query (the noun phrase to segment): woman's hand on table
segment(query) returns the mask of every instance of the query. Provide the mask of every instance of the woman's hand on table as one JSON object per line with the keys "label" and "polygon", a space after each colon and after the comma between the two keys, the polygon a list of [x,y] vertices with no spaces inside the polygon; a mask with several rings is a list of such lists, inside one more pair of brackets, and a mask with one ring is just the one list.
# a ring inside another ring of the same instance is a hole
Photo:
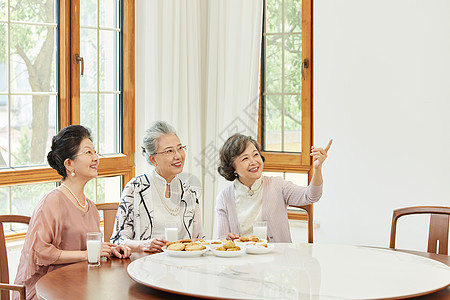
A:
{"label": "woman's hand on table", "polygon": [[155,253],[162,252],[162,247],[164,247],[168,241],[162,238],[156,238],[152,239],[148,242],[145,243],[140,247],[142,251]]}
{"label": "woman's hand on table", "polygon": [[227,236],[226,239],[229,240],[239,239],[239,235],[235,234],[230,232]]}
{"label": "woman's hand on table", "polygon": [[111,255],[111,246],[117,246],[109,242],[102,242],[101,245],[101,257],[110,257]]}
{"label": "woman's hand on table", "polygon": [[118,245],[108,242],[102,242],[101,249],[101,257],[106,257],[110,258],[112,255],[117,257],[120,258],[126,258],[130,256],[131,254],[131,248],[125,245]]}
{"label": "woman's hand on table", "polygon": [[127,258],[131,255],[132,251],[131,251],[130,247],[129,247],[125,245],[115,245],[111,247],[111,254],[119,258]]}

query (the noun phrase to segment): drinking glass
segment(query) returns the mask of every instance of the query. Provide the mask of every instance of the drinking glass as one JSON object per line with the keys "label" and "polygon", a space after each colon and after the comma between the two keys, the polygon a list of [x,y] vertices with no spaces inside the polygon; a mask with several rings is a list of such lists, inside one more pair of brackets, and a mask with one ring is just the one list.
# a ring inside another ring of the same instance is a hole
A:
{"label": "drinking glass", "polygon": [[267,223],[266,221],[262,221],[260,222],[255,222],[253,226],[253,235],[254,235],[260,239],[267,239]]}
{"label": "drinking glass", "polygon": [[165,239],[169,241],[174,241],[178,240],[178,226],[177,222],[166,222],[165,225]]}
{"label": "drinking glass", "polygon": [[100,266],[101,244],[101,239],[102,235],[101,232],[88,232],[87,235],[87,248],[88,262],[88,266]]}

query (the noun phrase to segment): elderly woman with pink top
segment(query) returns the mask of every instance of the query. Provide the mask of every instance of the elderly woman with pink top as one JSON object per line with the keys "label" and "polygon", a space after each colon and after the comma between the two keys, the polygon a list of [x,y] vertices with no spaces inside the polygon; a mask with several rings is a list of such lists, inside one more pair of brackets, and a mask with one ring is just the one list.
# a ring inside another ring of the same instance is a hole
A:
{"label": "elderly woman with pink top", "polygon": [[222,191],[216,198],[216,226],[219,238],[235,239],[241,236],[248,236],[252,234],[254,222],[267,221],[267,233],[269,242],[291,242],[291,238],[287,214],[287,205],[294,205],[299,206],[317,202],[322,194],[322,166],[332,143],[331,139],[325,149],[312,147],[311,155],[313,159],[313,174],[309,187],[303,187],[277,177],[262,176],[264,158],[261,154],[261,148],[257,141],[248,136],[236,134],[227,139],[220,151],[220,164],[218,168],[219,174],[233,183]]}
{"label": "elderly woman with pink top", "polygon": [[[34,211],[30,221],[20,259],[15,284],[25,285],[28,300],[38,298],[35,289],[36,282],[44,275],[67,264],[88,260],[86,236],[88,232],[100,232],[100,216],[95,204],[87,198],[84,191],[86,184],[92,179],[97,177],[97,169],[100,162],[92,141],[90,130],[80,125],[70,125],[61,130],[52,140],[51,150],[48,154],[47,159],[50,166],[62,176],[61,185],[44,195],[37,205]],[[101,245],[101,257],[115,256],[119,258],[126,258],[131,255],[131,251],[127,246],[117,245],[104,241]],[[19,293],[12,293],[12,299],[18,299]]]}

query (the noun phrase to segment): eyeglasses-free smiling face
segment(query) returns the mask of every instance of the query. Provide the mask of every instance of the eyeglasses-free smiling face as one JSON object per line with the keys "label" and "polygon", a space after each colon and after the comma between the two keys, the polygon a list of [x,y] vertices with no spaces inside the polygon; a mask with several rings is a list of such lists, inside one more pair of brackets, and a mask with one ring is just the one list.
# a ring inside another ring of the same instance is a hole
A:
{"label": "eyeglasses-free smiling face", "polygon": [[160,137],[157,141],[157,152],[153,155],[149,155],[150,162],[155,166],[157,173],[169,182],[178,174],[182,172],[184,167],[186,146],[182,145],[178,137],[174,134],[168,134]]}
{"label": "eyeglasses-free smiling face", "polygon": [[261,177],[263,169],[263,161],[261,156],[259,152],[253,143],[249,142],[244,152],[239,155],[234,161],[233,165],[236,173],[238,174],[238,178],[240,182],[249,187],[258,179]]}

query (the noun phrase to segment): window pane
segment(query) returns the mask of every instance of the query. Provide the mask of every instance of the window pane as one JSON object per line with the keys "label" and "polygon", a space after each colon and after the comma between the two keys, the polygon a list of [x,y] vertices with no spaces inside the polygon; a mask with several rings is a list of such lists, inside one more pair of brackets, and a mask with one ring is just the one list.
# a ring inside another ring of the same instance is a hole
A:
{"label": "window pane", "polygon": [[119,33],[112,31],[100,31],[100,42],[99,46],[100,52],[99,51],[100,59],[99,57],[100,90],[105,91],[118,91],[118,76],[119,70],[118,63],[119,65],[118,56],[118,41]]}
{"label": "window pane", "polygon": [[97,79],[97,30],[82,28],[81,27],[80,32],[81,37],[84,37],[80,41],[80,49],[81,55],[84,59],[84,75],[80,77],[80,91],[97,91],[98,88]]}
{"label": "window pane", "polygon": [[266,41],[265,68],[265,93],[278,93],[282,92],[281,83],[282,85],[282,35],[272,35],[266,37]]}
{"label": "window pane", "polygon": [[101,177],[95,178],[91,180],[86,184],[85,191],[86,196],[91,200],[96,203],[115,202],[119,202],[122,189],[121,181],[123,176],[114,176],[112,177]]}
{"label": "window pane", "polygon": [[18,186],[14,186],[10,187],[12,196],[11,203],[11,214],[19,214],[31,216],[34,210],[36,205],[43,196],[50,191],[56,187],[55,181],[50,183],[38,183],[26,185]]}
{"label": "window pane", "polygon": [[284,79],[285,77],[284,92],[287,93],[301,93],[301,63],[302,59],[301,46],[301,35],[290,35],[286,36],[285,43],[285,49],[284,53],[285,57],[284,62]]}
{"label": "window pane", "polygon": [[[17,25],[11,24],[11,43],[10,47],[11,55],[11,92],[43,92],[56,91],[56,41],[55,29],[53,27],[29,25]],[[39,66],[38,70],[35,66]]]}
{"label": "window pane", "polygon": [[264,143],[265,141],[264,150],[267,151],[282,151],[282,137],[281,133],[282,127],[282,105],[281,96],[265,96],[265,105],[266,103],[265,112],[265,122]]}
{"label": "window pane", "polygon": [[98,151],[103,154],[110,154],[119,152],[120,137],[119,120],[119,104],[118,95],[114,94],[101,94],[99,104],[99,146]]}
{"label": "window pane", "polygon": [[119,1],[117,0],[100,0],[100,27],[115,28],[119,28],[118,21],[119,20],[118,15],[118,9]]}
{"label": "window pane", "polygon": [[7,86],[8,81],[7,58],[7,28],[5,24],[0,24],[0,92],[7,92],[8,84]]}
{"label": "window pane", "polygon": [[46,96],[36,95],[32,96],[27,95],[23,96],[11,96],[11,127],[10,131],[11,139],[11,156],[12,166],[22,166],[38,164],[45,164],[47,154],[50,149],[51,139],[56,133],[56,96]]}
{"label": "window pane", "polygon": [[298,0],[284,0],[285,18],[284,27],[285,32],[288,33],[297,32],[301,32],[302,16],[302,1]]}
{"label": "window pane", "polygon": [[7,0],[0,0],[0,20],[6,20],[7,18]]}
{"label": "window pane", "polygon": [[284,151],[291,152],[301,152],[301,97],[298,95],[285,95],[284,98],[285,113],[284,120]]}
{"label": "window pane", "polygon": [[269,33],[277,33],[281,32],[282,26],[282,0],[268,0],[270,1],[266,1],[266,23],[265,25],[266,31],[264,32]]}
{"label": "window pane", "polygon": [[[98,10],[97,0],[80,0],[80,25],[83,26],[92,26],[97,27],[97,8]],[[83,34],[79,36],[83,37]]]}
{"label": "window pane", "polygon": [[9,208],[10,210],[8,203],[8,188],[6,187],[0,187],[0,214],[8,214],[10,213]]}
{"label": "window pane", "polygon": [[99,151],[98,144],[97,145],[98,140],[97,135],[97,119],[98,113],[97,108],[98,110],[97,101],[97,94],[86,94],[80,93],[80,124],[87,127],[91,130],[91,134],[97,151]]}
{"label": "window pane", "polygon": [[8,97],[5,95],[0,95],[0,168],[8,167],[8,147],[9,149],[8,138]]}
{"label": "window pane", "polygon": [[[42,23],[56,23],[55,13],[56,9],[55,0],[37,1],[10,0],[10,4],[11,20],[20,21]],[[51,9],[46,9],[49,7]]]}
{"label": "window pane", "polygon": [[307,185],[308,187],[308,174],[304,173],[285,173],[285,179],[291,181],[295,184],[306,187]]}
{"label": "window pane", "polygon": [[119,202],[122,190],[121,182],[122,180],[122,176],[116,176],[112,177],[105,177],[97,178],[97,203],[114,202]]}

